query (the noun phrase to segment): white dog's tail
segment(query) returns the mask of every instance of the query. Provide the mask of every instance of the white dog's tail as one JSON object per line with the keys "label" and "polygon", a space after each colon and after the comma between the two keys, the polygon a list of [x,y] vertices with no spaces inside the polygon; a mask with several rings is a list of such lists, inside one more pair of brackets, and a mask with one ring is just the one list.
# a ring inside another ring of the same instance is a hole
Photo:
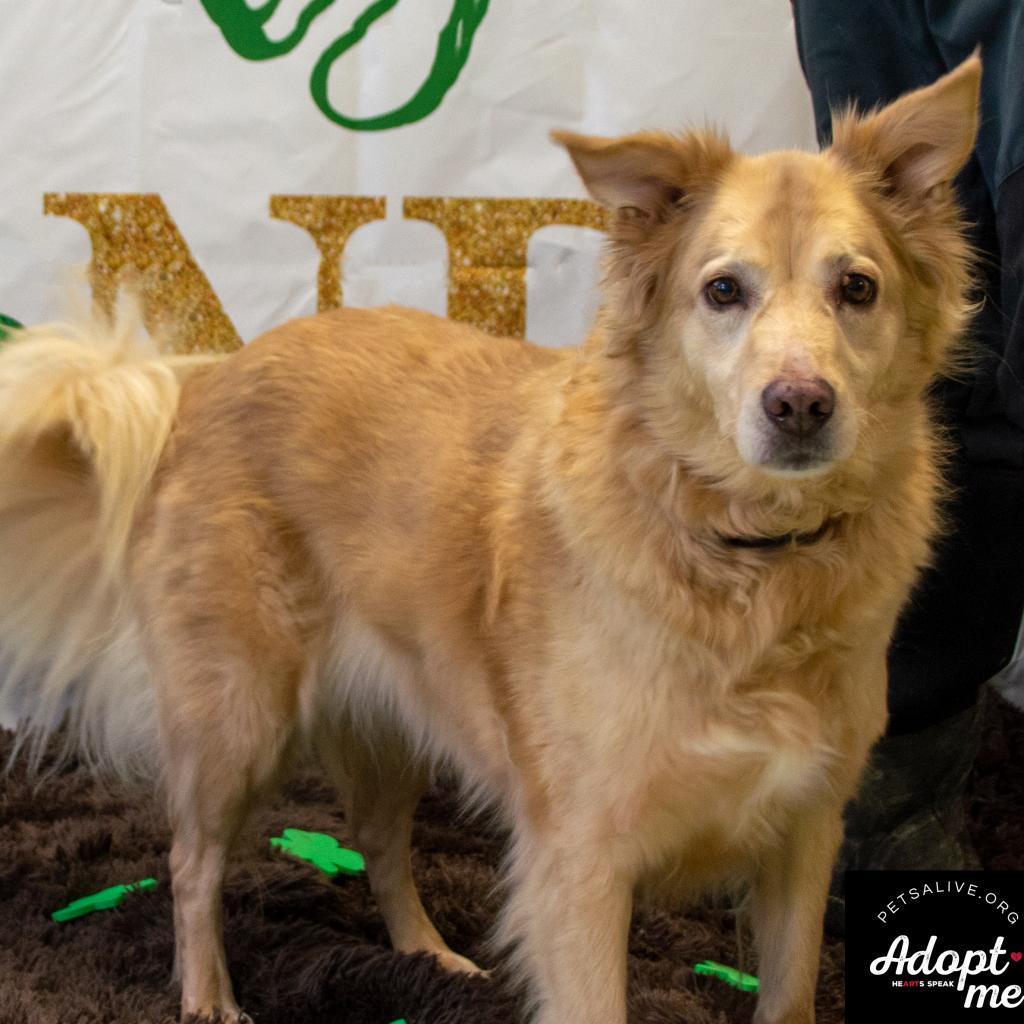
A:
{"label": "white dog's tail", "polygon": [[140,339],[136,314],[113,325],[52,325],[19,331],[0,347],[0,720],[17,720],[20,740],[29,739],[36,762],[47,734],[64,723],[68,751],[75,749],[92,762],[124,775],[154,773],[155,703],[145,671],[127,585],[127,556],[130,537],[175,417],[183,376],[212,357],[163,356],[148,339]]}

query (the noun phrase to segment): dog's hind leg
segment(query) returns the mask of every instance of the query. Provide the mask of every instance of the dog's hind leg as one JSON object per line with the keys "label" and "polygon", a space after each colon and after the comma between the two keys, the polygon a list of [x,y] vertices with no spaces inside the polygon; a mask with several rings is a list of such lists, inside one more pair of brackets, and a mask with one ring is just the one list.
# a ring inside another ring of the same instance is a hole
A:
{"label": "dog's hind leg", "polygon": [[[215,1020],[229,1024],[248,1019],[238,1010],[226,964],[223,942],[221,893],[227,857],[255,799],[273,783],[291,737],[291,722],[261,697],[269,682],[265,667],[239,664],[194,669],[191,691],[200,698],[190,708],[177,702],[165,711],[166,778],[173,839],[170,855],[176,938],[176,968],[182,987],[182,1019]],[[175,692],[184,692],[178,679]]]}
{"label": "dog's hind leg", "polygon": [[375,734],[371,742],[350,726],[317,742],[320,757],[342,794],[346,815],[356,848],[364,855],[371,886],[395,949],[404,952],[427,952],[433,954],[445,969],[473,973],[480,971],[474,963],[450,950],[425,911],[413,878],[410,853],[413,813],[431,778],[428,767],[414,758],[399,733]]}
{"label": "dog's hind leg", "polygon": [[227,857],[255,801],[275,783],[296,730],[305,650],[289,592],[290,578],[275,560],[272,544],[248,525],[243,515],[203,519],[204,528],[175,545],[159,537],[142,553],[141,570],[147,659],[157,694],[169,816],[173,834],[170,862],[175,911],[176,965],[182,988],[182,1016],[234,1024],[241,1019],[226,967],[222,931],[221,892]]}

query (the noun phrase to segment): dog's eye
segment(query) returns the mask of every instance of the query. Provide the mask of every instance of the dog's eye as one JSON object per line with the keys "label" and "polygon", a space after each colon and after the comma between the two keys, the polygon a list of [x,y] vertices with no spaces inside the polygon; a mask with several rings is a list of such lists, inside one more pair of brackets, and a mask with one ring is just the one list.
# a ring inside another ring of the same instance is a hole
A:
{"label": "dog's eye", "polygon": [[872,279],[864,275],[856,273],[848,273],[843,276],[840,287],[841,301],[853,305],[867,305],[875,299],[876,287]]}
{"label": "dog's eye", "polygon": [[705,296],[709,303],[716,306],[728,306],[740,302],[742,298],[742,292],[738,282],[734,278],[727,276],[719,276],[707,283],[704,289]]}

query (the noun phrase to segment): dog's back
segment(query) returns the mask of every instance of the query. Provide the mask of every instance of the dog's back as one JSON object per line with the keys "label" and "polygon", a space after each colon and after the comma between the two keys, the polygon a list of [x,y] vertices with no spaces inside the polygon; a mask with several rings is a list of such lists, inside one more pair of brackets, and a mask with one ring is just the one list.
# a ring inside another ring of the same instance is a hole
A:
{"label": "dog's back", "polygon": [[[515,446],[523,420],[551,415],[550,395],[530,404],[537,376],[565,374],[568,356],[510,339],[494,339],[428,314],[396,309],[380,313],[348,310],[286,324],[229,359],[167,356],[139,335],[131,318],[115,327],[56,325],[21,332],[5,352],[0,385],[0,569],[8,583],[0,600],[4,701],[22,721],[23,737],[43,736],[72,714],[68,744],[121,775],[160,774],[153,695],[137,630],[143,592],[173,603],[189,578],[218,579],[199,563],[204,537],[221,516],[225,549],[237,542],[242,577],[258,576],[266,600],[277,590],[282,630],[293,616],[306,644],[340,603],[354,597],[389,613],[381,629],[402,633],[401,597],[409,574],[435,578],[465,571],[468,555],[484,556],[496,466]],[[485,585],[480,572],[472,571],[471,587]],[[174,572],[178,561],[191,567],[181,576]]]}
{"label": "dog's back", "polygon": [[[134,592],[156,645],[163,630],[182,629],[193,641],[179,666],[174,639],[162,645],[175,665],[165,684],[177,689],[186,675],[221,675],[199,664],[201,630],[187,619],[203,607],[210,620],[209,656],[221,660],[226,642],[238,641],[234,658],[260,667],[292,734],[313,737],[333,715],[354,715],[364,721],[395,715],[428,761],[450,759],[455,751],[473,748],[492,796],[508,770],[493,694],[465,692],[484,671],[487,621],[500,585],[500,546],[509,529],[499,518],[522,502],[515,464],[538,458],[538,446],[559,414],[558,385],[574,367],[576,355],[497,338],[414,310],[344,311],[285,324],[186,386],[151,504],[137,539]],[[206,721],[204,700],[217,701],[204,681],[193,700],[171,700]],[[240,729],[234,742],[260,743]]]}

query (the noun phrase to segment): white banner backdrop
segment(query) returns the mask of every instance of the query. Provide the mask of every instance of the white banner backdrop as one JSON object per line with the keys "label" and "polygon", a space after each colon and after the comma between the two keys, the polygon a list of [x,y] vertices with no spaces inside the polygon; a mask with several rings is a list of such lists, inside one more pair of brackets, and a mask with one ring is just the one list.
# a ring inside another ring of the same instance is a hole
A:
{"label": "white banner backdrop", "polygon": [[[403,204],[419,197],[583,198],[566,154],[547,140],[553,126],[604,134],[714,123],[727,129],[736,147],[751,153],[777,147],[814,148],[811,107],[797,62],[790,6],[785,0],[490,0],[285,0],[260,6],[271,16],[261,28],[243,0],[38,0],[0,0],[0,311],[29,324],[59,315],[69,266],[86,264],[92,253],[91,237],[59,197],[82,193],[157,194],[237,335],[246,340],[282,320],[316,310],[321,253],[310,231],[271,213],[271,196],[383,196],[383,218],[354,229],[344,245],[341,287],[345,304],[370,305],[396,301],[444,313],[448,305],[449,240],[434,224],[403,218]],[[526,271],[526,334],[544,344],[580,341],[594,306],[598,234],[589,228],[544,226],[530,238]],[[354,118],[370,118],[406,105],[430,79],[440,32],[452,20],[447,39],[466,60],[438,106],[420,120],[381,131],[354,130],[332,122],[315,102],[310,77],[323,66],[321,104]],[[278,40],[292,47],[272,60],[250,60],[235,51]],[[324,55],[354,28],[366,34],[331,64]],[[315,14],[301,40],[289,40],[304,13]],[[480,208],[474,230],[487,232],[490,206]]]}

